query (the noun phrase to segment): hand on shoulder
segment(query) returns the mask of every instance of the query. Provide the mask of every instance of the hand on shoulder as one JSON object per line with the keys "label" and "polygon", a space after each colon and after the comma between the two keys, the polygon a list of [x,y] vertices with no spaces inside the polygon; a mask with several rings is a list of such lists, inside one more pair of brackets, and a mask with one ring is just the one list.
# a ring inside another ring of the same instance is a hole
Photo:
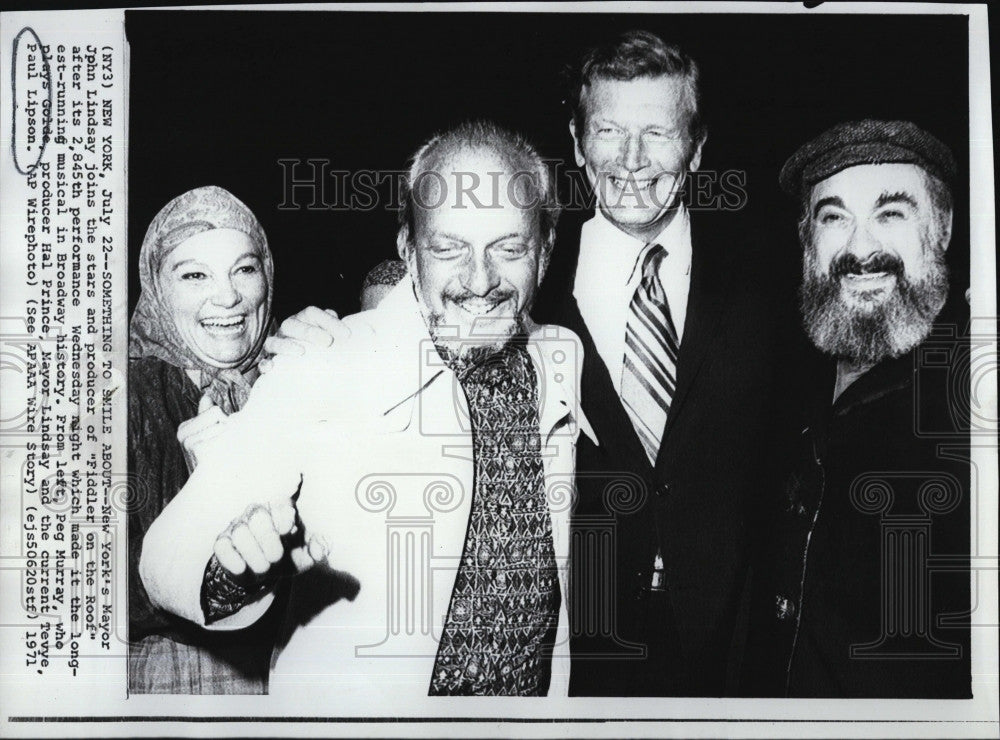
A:
{"label": "hand on shoulder", "polygon": [[323,309],[313,306],[309,306],[298,313],[285,319],[280,326],[278,332],[265,340],[264,351],[274,356],[261,362],[260,366],[261,372],[268,372],[273,368],[277,359],[290,356],[301,356],[311,351],[331,350],[338,341],[344,342],[351,336],[351,330],[333,309]]}

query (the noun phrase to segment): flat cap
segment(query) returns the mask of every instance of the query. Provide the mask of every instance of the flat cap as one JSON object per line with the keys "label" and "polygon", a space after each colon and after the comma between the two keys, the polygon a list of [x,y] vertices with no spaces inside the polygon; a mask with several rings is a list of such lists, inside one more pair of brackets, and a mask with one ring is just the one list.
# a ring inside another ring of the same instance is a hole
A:
{"label": "flat cap", "polygon": [[908,121],[863,120],[838,124],[801,147],[785,162],[779,175],[779,182],[784,192],[797,197],[804,190],[848,167],[865,164],[910,163],[918,165],[947,183],[955,179],[956,163],[950,150],[934,136]]}

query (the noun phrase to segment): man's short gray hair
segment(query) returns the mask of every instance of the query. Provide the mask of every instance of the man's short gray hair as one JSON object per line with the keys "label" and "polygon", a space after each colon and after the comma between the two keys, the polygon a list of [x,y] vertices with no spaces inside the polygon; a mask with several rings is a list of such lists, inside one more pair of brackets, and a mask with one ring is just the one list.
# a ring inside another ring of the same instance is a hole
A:
{"label": "man's short gray hair", "polygon": [[524,199],[524,207],[536,210],[542,243],[543,264],[547,263],[555,241],[556,226],[560,210],[554,180],[549,169],[536,150],[522,135],[503,128],[490,121],[477,120],[463,123],[447,131],[435,135],[421,146],[412,157],[410,167],[401,187],[401,199],[399,244],[408,243],[415,233],[415,212],[424,205],[419,203],[414,191],[424,173],[433,172],[455,154],[472,151],[485,152],[496,156],[507,167],[507,173],[515,178],[518,186],[525,187],[528,191]]}

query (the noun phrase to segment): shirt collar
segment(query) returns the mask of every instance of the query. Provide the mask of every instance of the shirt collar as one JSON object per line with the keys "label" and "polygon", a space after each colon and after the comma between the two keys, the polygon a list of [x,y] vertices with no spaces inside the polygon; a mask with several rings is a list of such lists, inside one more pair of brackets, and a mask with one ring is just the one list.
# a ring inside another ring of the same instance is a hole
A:
{"label": "shirt collar", "polygon": [[[382,368],[392,380],[385,388],[385,407],[382,412],[387,424],[400,430],[411,424],[416,401],[432,386],[443,382],[458,385],[458,378],[439,356],[428,330],[415,294],[412,280],[408,275],[389,292],[376,309],[370,312],[369,322],[374,330],[374,361],[385,363]],[[526,347],[535,367],[539,382],[540,428],[544,440],[563,426],[569,416],[594,439],[594,434],[580,412],[577,385],[578,372],[583,360],[579,340],[568,330],[554,326],[539,326],[528,318],[526,325],[529,341]]]}
{"label": "shirt collar", "polygon": [[[842,392],[833,402],[832,407],[835,414],[840,415],[847,413],[856,406],[872,402],[892,392],[897,391],[913,384],[913,377],[915,370],[915,349],[898,358],[890,358],[882,361],[861,374],[849,385]],[[836,376],[835,372],[831,375]]]}
{"label": "shirt collar", "polygon": [[607,285],[627,285],[634,279],[641,259],[649,243],[658,243],[666,249],[670,263],[688,274],[690,270],[692,248],[691,244],[689,215],[683,203],[678,206],[678,213],[651,242],[646,242],[626,233],[612,223],[598,207],[593,218],[584,224],[581,231],[580,254],[574,293],[598,290]]}

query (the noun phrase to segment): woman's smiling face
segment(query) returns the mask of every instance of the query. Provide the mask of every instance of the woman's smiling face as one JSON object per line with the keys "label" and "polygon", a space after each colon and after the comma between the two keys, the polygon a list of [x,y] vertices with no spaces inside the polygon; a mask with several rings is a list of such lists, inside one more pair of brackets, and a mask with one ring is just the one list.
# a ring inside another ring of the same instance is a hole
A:
{"label": "woman's smiling face", "polygon": [[160,289],[181,338],[199,360],[210,366],[221,368],[235,368],[252,352],[260,335],[266,316],[267,285],[258,251],[249,236],[234,229],[212,229],[185,240],[168,254],[158,271]]}

